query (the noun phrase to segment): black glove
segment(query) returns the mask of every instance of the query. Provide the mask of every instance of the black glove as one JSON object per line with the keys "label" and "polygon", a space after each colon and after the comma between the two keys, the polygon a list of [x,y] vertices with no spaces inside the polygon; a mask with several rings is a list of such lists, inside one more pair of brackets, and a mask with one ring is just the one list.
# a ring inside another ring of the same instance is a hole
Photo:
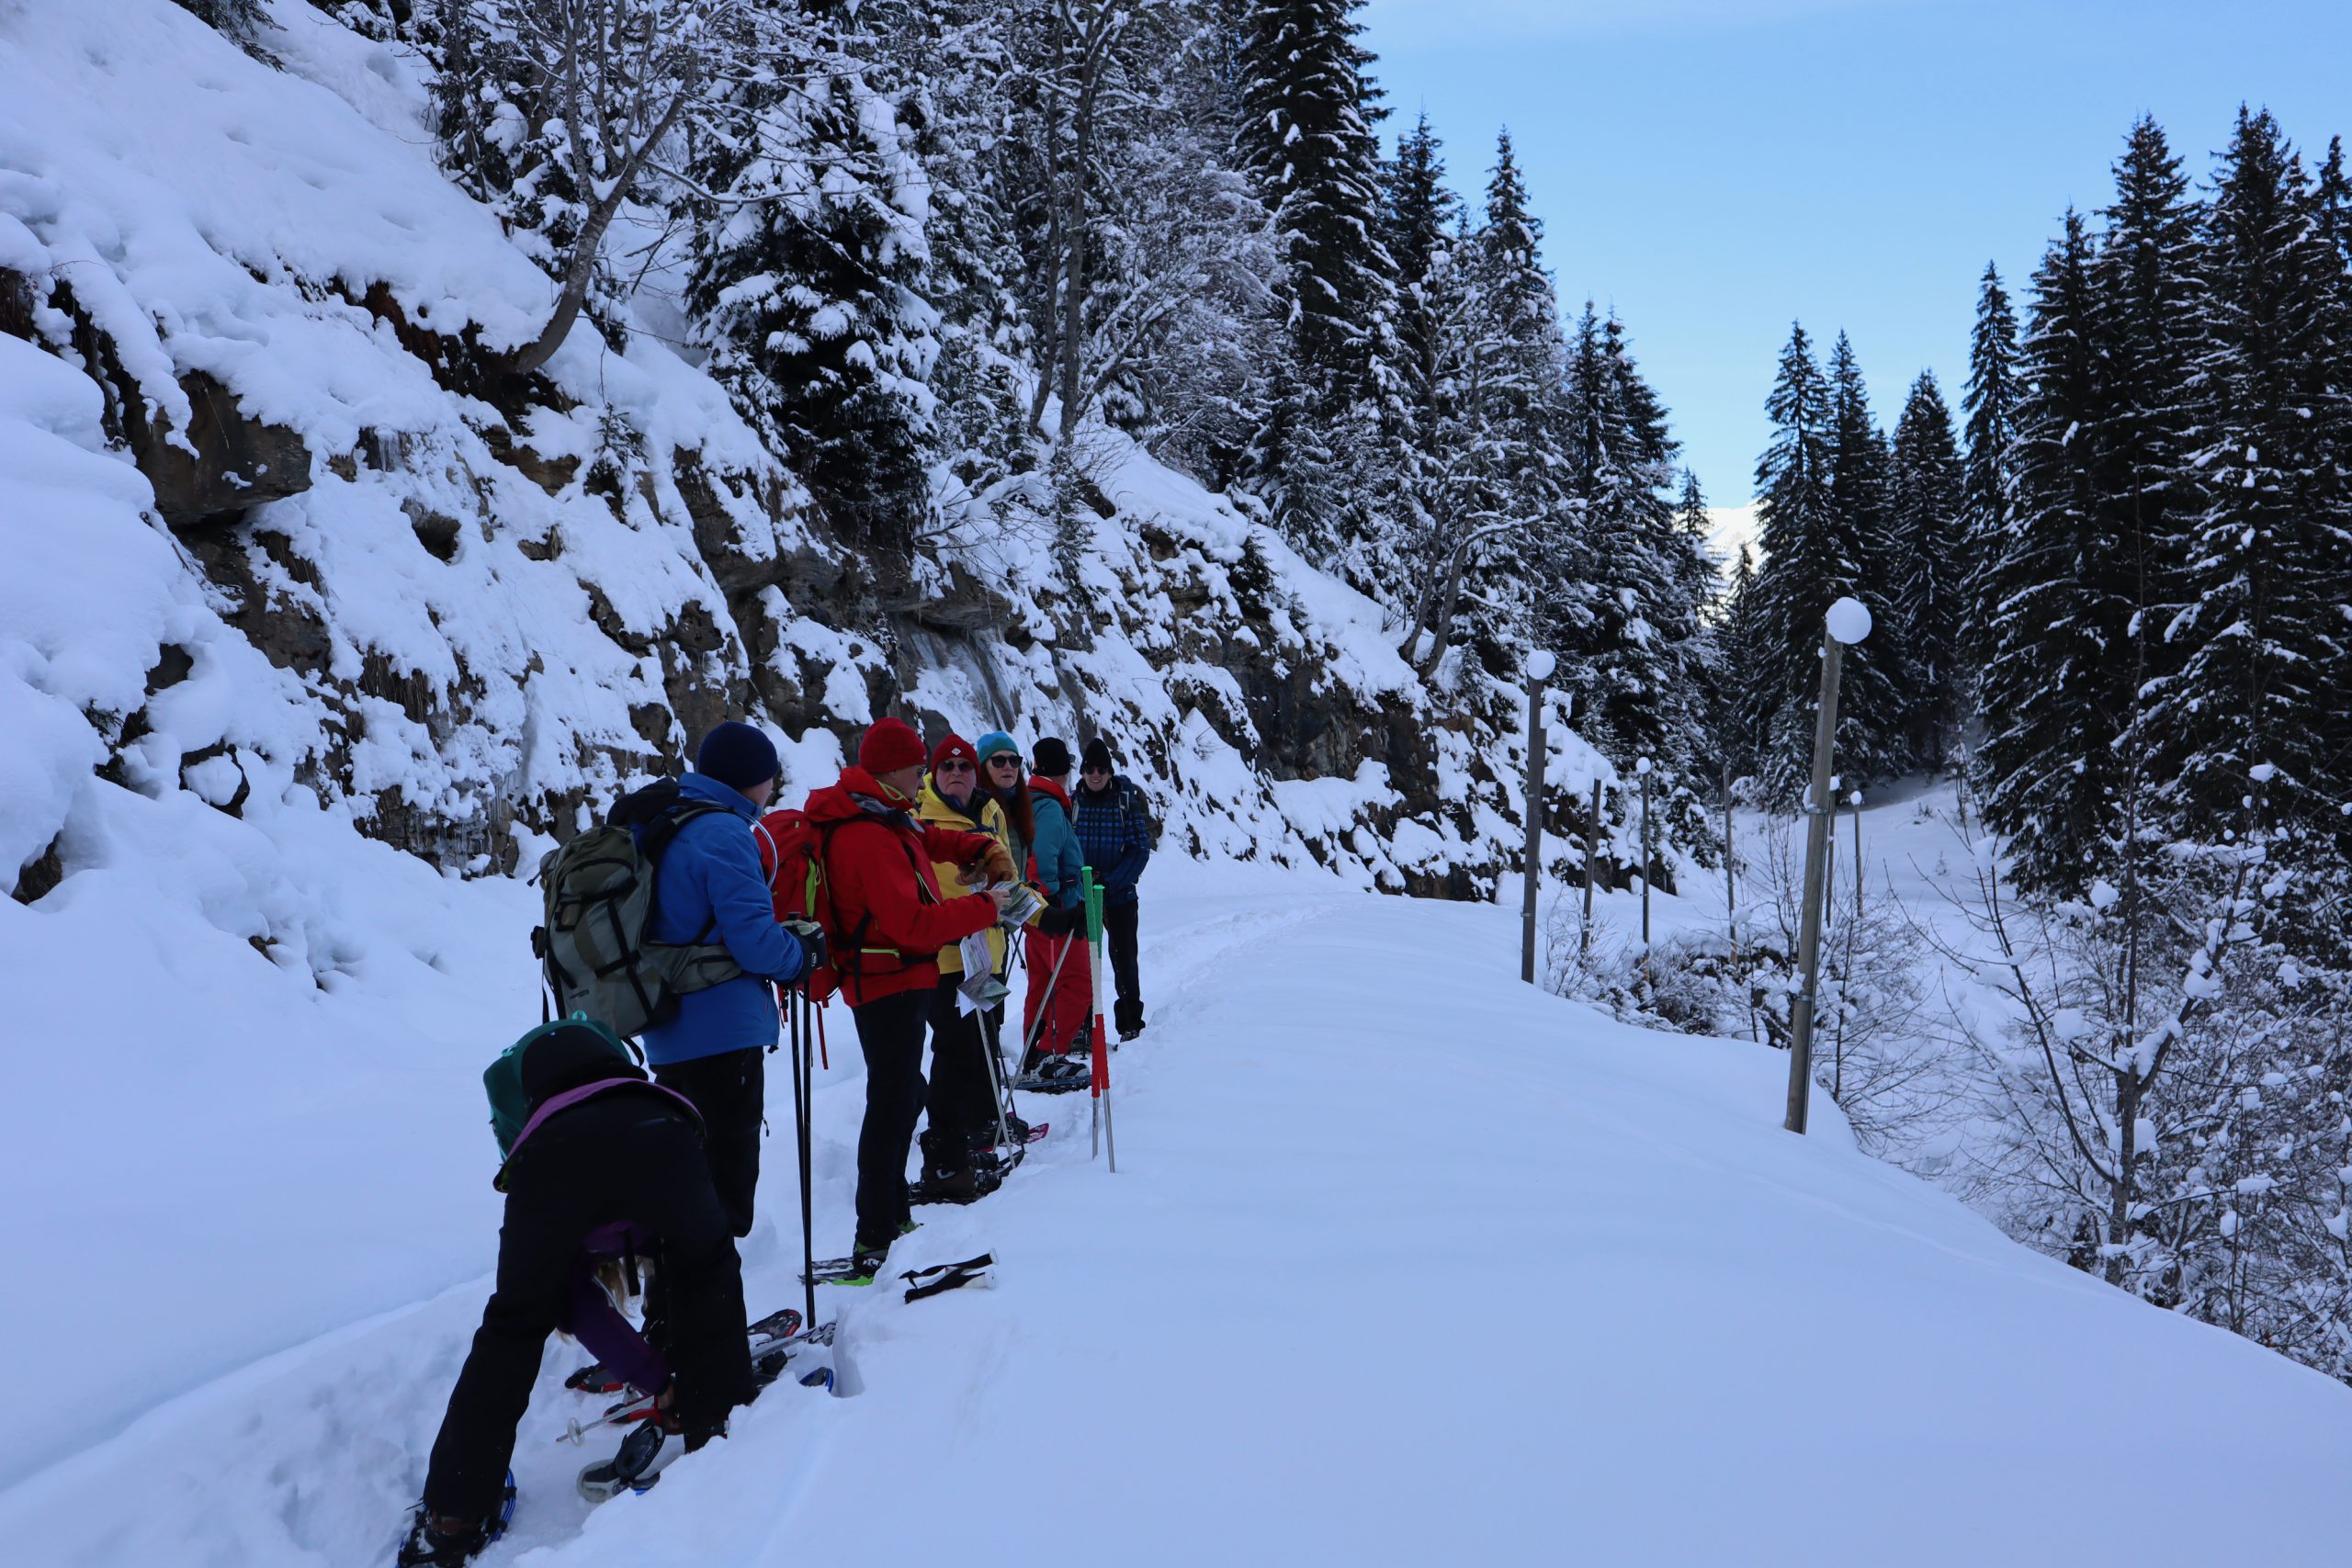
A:
{"label": "black glove", "polygon": [[1085,910],[1082,905],[1071,907],[1052,904],[1040,917],[1035,929],[1043,934],[1049,936],[1066,936],[1083,930],[1085,922]]}
{"label": "black glove", "polygon": [[790,920],[782,922],[800,944],[804,961],[800,971],[791,983],[803,985],[817,968],[824,966],[828,960],[829,952],[822,928],[817,922],[807,920]]}

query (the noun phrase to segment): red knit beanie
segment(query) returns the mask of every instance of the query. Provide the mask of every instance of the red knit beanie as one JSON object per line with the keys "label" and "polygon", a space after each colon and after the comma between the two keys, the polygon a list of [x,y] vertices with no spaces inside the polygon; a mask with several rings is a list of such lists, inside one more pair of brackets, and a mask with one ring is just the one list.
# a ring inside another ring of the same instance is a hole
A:
{"label": "red knit beanie", "polygon": [[901,768],[923,765],[927,759],[926,749],[915,730],[900,719],[887,716],[871,725],[861,739],[857,759],[859,768],[877,776]]}
{"label": "red knit beanie", "polygon": [[950,733],[939,742],[931,754],[929,765],[935,773],[944,761],[952,757],[958,757],[970,763],[977,773],[978,756],[972,743],[959,735]]}

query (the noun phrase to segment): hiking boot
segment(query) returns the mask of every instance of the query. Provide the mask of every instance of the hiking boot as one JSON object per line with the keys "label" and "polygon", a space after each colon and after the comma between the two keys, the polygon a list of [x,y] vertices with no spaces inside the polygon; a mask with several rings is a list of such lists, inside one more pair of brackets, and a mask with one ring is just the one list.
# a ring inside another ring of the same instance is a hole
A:
{"label": "hiking boot", "polygon": [[934,1129],[926,1129],[920,1141],[923,1160],[922,1180],[925,1185],[934,1187],[952,1183],[957,1177],[970,1175],[970,1145],[965,1134]]}
{"label": "hiking boot", "polygon": [[413,1511],[410,1527],[395,1560],[396,1568],[460,1568],[502,1536],[515,1496],[510,1470],[500,1512],[482,1519],[466,1519],[429,1514],[421,1503]]}

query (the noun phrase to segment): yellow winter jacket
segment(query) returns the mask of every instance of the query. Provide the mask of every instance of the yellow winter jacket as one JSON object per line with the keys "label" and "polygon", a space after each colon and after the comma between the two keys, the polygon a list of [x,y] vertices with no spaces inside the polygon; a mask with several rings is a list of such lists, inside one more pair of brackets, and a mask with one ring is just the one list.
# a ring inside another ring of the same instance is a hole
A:
{"label": "yellow winter jacket", "polygon": [[[1009,839],[1008,826],[1001,806],[993,799],[974,794],[983,807],[977,817],[957,808],[936,791],[927,776],[918,794],[917,815],[922,821],[959,831],[986,833],[1004,844]],[[991,925],[987,932],[994,974],[1001,977],[1007,971],[1008,947],[1001,925]],[[936,955],[941,975],[962,975],[963,965],[959,947],[951,944]],[[960,869],[945,863],[934,863],[934,872],[944,890],[962,887]]]}

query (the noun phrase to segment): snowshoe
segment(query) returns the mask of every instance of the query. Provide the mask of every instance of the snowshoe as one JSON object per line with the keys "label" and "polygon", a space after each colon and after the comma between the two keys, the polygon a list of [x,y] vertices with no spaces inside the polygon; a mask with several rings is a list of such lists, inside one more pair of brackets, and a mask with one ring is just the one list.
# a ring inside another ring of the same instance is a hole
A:
{"label": "snowshoe", "polygon": [[422,1502],[413,1510],[409,1526],[394,1560],[396,1568],[456,1568],[469,1562],[503,1535],[513,1519],[516,1500],[516,1488],[511,1467],[505,1474],[500,1505],[496,1515],[454,1531],[436,1530]]}
{"label": "snowshoe", "polygon": [[680,1451],[668,1441],[670,1435],[662,1420],[648,1420],[628,1432],[611,1459],[588,1465],[578,1473],[577,1486],[581,1495],[591,1504],[603,1503],[625,1489],[642,1493],[657,1483],[661,1472]]}
{"label": "snowshoe", "polygon": [[849,1286],[869,1285],[886,1265],[888,1245],[877,1247],[861,1245],[851,1256],[817,1261],[808,1275],[803,1276],[803,1282],[828,1283]]}
{"label": "snowshoe", "polygon": [[1025,1074],[1012,1086],[1018,1090],[1045,1093],[1069,1092],[1088,1087],[1091,1081],[1091,1067],[1085,1061],[1072,1055],[1046,1055],[1034,1073]]}
{"label": "snowshoe", "polygon": [[804,1321],[799,1309],[786,1308],[748,1325],[748,1331],[755,1350],[766,1340],[788,1340],[797,1336]]}
{"label": "snowshoe", "polygon": [[999,1171],[967,1170],[945,1181],[935,1182],[929,1178],[910,1187],[907,1200],[910,1204],[921,1205],[942,1203],[967,1204],[991,1194],[1001,1185],[1002,1176]]}

